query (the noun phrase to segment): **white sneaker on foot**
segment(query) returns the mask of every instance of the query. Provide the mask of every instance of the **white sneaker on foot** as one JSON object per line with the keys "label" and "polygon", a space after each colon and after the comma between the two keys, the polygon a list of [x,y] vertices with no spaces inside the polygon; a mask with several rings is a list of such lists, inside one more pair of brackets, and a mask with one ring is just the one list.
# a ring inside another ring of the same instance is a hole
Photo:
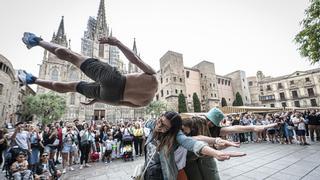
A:
{"label": "white sneaker on foot", "polygon": [[81,169],[79,170],[83,169],[83,165],[80,165],[79,169]]}
{"label": "white sneaker on foot", "polygon": [[69,167],[69,169],[70,171],[74,171],[74,168],[73,167]]}
{"label": "white sneaker on foot", "polygon": [[65,174],[66,172],[66,168],[64,168],[62,172],[62,174]]}
{"label": "white sneaker on foot", "polygon": [[91,165],[89,164],[85,164],[85,167],[91,167]]}

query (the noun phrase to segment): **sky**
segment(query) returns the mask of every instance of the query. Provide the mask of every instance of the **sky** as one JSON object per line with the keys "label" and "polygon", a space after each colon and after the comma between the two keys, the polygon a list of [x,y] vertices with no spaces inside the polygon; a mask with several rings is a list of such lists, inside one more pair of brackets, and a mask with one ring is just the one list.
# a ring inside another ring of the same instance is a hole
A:
{"label": "sky", "polygon": [[[105,0],[107,22],[115,37],[132,49],[133,39],[136,38],[138,51],[145,62],[151,65],[154,69],[159,70],[159,59],[169,50],[183,54],[184,66],[191,67],[204,60],[215,63],[215,70],[217,75],[224,75],[237,70],[244,70],[247,76],[255,76],[257,71],[261,70],[266,76],[279,76],[292,73],[298,70],[316,69],[320,65],[311,65],[306,59],[301,57],[293,40],[295,36],[301,29],[299,22],[303,19],[305,10],[309,5],[309,0],[180,0]],[[57,31],[62,16],[64,16],[65,30],[68,39],[71,39],[71,49],[77,52],[81,51],[81,39],[86,28],[89,16],[97,16],[100,0],[2,0],[0,4],[0,20],[1,24],[0,33],[0,53],[12,62],[15,69],[25,69],[33,74],[38,75],[44,51],[39,46],[28,50],[21,41],[22,34],[26,31],[33,32],[46,40],[51,40],[53,33]]]}

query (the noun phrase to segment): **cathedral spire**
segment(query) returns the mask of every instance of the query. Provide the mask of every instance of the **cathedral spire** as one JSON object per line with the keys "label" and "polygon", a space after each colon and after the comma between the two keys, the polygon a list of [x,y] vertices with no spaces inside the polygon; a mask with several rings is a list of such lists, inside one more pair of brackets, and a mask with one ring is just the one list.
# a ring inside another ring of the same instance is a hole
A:
{"label": "cathedral spire", "polygon": [[57,34],[54,33],[52,38],[52,42],[63,46],[68,47],[68,42],[65,34],[64,23],[64,16],[62,16],[59,26]]}
{"label": "cathedral spire", "polygon": [[106,19],[105,6],[105,2],[104,0],[100,0],[100,3],[97,17],[96,28],[96,33],[95,33],[97,37],[95,38],[99,39],[101,37],[108,36],[109,33],[108,30]]}
{"label": "cathedral spire", "polygon": [[136,42],[136,38],[134,38],[133,51],[136,55],[138,55],[137,51]]}
{"label": "cathedral spire", "polygon": [[64,16],[62,16],[62,19],[61,19],[57,34],[58,37],[63,37],[65,33],[64,28]]}

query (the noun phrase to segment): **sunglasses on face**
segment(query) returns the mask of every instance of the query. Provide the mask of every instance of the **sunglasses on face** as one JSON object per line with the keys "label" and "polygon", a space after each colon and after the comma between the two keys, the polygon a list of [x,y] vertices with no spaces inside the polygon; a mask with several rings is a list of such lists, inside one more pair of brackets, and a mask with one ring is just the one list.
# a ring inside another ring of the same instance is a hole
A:
{"label": "sunglasses on face", "polygon": [[42,157],[48,157],[48,155],[42,155]]}

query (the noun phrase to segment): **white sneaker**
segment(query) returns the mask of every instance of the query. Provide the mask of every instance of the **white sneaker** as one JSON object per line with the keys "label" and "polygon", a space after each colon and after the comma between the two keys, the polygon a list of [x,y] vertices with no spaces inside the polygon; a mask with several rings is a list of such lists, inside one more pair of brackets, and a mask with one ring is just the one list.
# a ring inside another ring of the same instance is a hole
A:
{"label": "white sneaker", "polygon": [[62,174],[65,174],[66,172],[66,168],[64,168],[62,172]]}
{"label": "white sneaker", "polygon": [[91,167],[91,165],[89,164],[85,164],[85,167]]}
{"label": "white sneaker", "polygon": [[83,169],[83,165],[80,165],[79,169],[81,169],[79,170]]}
{"label": "white sneaker", "polygon": [[74,171],[74,168],[73,167],[69,167],[69,169],[70,171]]}

